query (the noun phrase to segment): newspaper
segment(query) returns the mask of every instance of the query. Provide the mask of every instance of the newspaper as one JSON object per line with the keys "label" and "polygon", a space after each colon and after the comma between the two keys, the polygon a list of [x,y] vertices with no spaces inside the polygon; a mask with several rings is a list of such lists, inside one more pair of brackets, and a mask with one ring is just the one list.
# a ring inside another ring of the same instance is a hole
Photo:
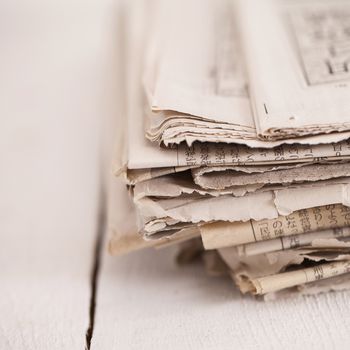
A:
{"label": "newspaper", "polygon": [[269,190],[274,190],[283,188],[287,185],[291,188],[302,186],[307,186],[313,183],[319,185],[333,183],[343,183],[344,179],[350,175],[350,164],[337,164],[335,165],[312,165],[306,166],[301,169],[297,169],[289,168],[285,170],[275,170],[269,169],[264,173],[260,172],[254,173],[246,173],[246,168],[242,167],[231,168],[221,171],[217,167],[213,169],[201,169],[192,171],[192,176],[188,173],[165,175],[160,177],[142,181],[135,184],[133,192],[135,200],[148,196],[157,197],[178,197],[185,194],[194,194],[216,196],[231,194],[236,197],[260,190],[264,191]]}
{"label": "newspaper", "polygon": [[185,227],[170,235],[164,235],[155,240],[145,240],[139,233],[137,224],[138,220],[137,216],[136,209],[125,185],[118,179],[113,179],[110,184],[110,193],[108,213],[108,230],[109,242],[108,244],[109,252],[114,255],[120,255],[150,247],[161,248],[180,243],[200,236],[200,233],[197,227]]}
{"label": "newspaper", "polygon": [[340,240],[344,238],[333,238],[329,239],[319,239],[314,241],[311,245],[299,248],[295,248],[283,251],[278,251],[269,253],[265,253],[254,256],[240,256],[237,247],[230,247],[218,249],[219,254],[232,271],[235,273],[236,280],[243,286],[248,287],[244,283],[247,278],[251,279],[280,273],[286,271],[299,265],[304,267],[316,263],[327,261],[331,261],[348,260],[350,252],[350,242]]}
{"label": "newspaper", "polygon": [[143,240],[142,236],[138,234],[137,221],[137,216],[135,208],[125,185],[118,179],[112,179],[109,186],[108,221],[108,231],[109,241],[108,245],[109,251],[112,254],[118,255],[145,248],[154,245],[154,242],[148,242]]}
{"label": "newspaper", "polygon": [[[348,140],[342,142],[330,144],[327,140],[329,135],[324,135],[322,139],[326,144],[310,145],[283,145],[273,148],[268,149],[262,148],[251,148],[244,145],[232,144],[204,143],[195,143],[190,146],[182,144],[174,148],[165,149],[158,147],[145,139],[142,133],[137,132],[139,121],[134,120],[128,146],[129,152],[123,163],[116,163],[114,172],[118,173],[127,169],[140,169],[174,167],[224,166],[233,165],[243,166],[272,165],[280,165],[304,163],[311,163],[328,162],[345,160],[350,161],[350,144]],[[346,137],[350,138],[350,133]]]}
{"label": "newspaper", "polygon": [[350,261],[341,261],[337,262],[327,263],[317,265],[314,267],[297,270],[289,272],[258,278],[251,280],[251,288],[250,292],[253,294],[264,294],[299,285],[319,280],[333,277],[345,274],[350,272]]}
{"label": "newspaper", "polygon": [[[147,117],[149,126],[147,136],[152,140],[162,141],[166,144],[173,143],[172,138],[177,143],[192,135],[204,142],[206,137],[225,137],[232,140],[239,138],[254,138],[256,134],[246,87],[246,79],[238,43],[235,32],[235,21],[233,17],[232,2],[223,0],[216,1],[204,0],[191,0],[186,2],[186,11],[184,11],[184,1],[170,2],[162,2],[158,5],[162,8],[158,13],[164,17],[159,20],[155,38],[151,41],[153,45],[148,49],[145,76],[145,85],[151,108],[158,113],[149,113]],[[186,52],[186,55],[179,55],[178,52]],[[181,26],[177,25],[181,20]]]}
{"label": "newspaper", "polygon": [[[277,219],[279,215],[288,215],[297,210],[340,203],[344,205],[349,205],[349,179],[344,179],[342,183],[338,183],[323,185],[311,184],[293,188],[289,187],[272,191],[252,193],[241,197],[234,197],[230,194],[217,197],[207,197],[201,198],[188,196],[183,198],[157,199],[145,198],[135,201],[138,211],[143,232],[147,236],[180,223],[198,223],[207,249],[213,243],[222,242],[223,245],[226,239],[231,245],[231,240],[238,240],[236,244],[243,244],[252,241],[253,235],[249,224],[243,222],[251,220]],[[232,229],[239,230],[239,235],[231,237]]]}
{"label": "newspaper", "polygon": [[250,243],[243,245],[237,247],[237,252],[240,257],[245,256],[252,256],[265,253],[270,253],[275,251],[279,251],[301,247],[309,245],[315,240],[322,239],[338,238],[350,237],[350,227],[344,227],[342,228],[337,228],[320,231],[305,233],[289,236],[284,236],[274,239],[263,241]]}
{"label": "newspaper", "polygon": [[349,52],[350,36],[347,29],[350,18],[350,5],[348,1],[339,0],[329,1],[311,1],[239,0],[238,5],[239,22],[253,104],[255,124],[259,136],[268,140],[272,140],[328,133],[338,134],[350,128],[349,116],[350,104],[349,100],[350,88]]}
{"label": "newspaper", "polygon": [[205,249],[215,249],[239,245],[254,242],[269,240],[285,236],[336,228],[340,228],[350,226],[350,208],[339,204],[335,204],[299,210],[287,216],[279,216],[274,219],[263,220],[257,221],[251,220],[247,222],[235,222],[231,223],[223,222],[216,222],[202,225],[200,228],[202,238]]}
{"label": "newspaper", "polygon": [[[158,199],[163,198],[170,198],[175,197],[179,199],[183,198],[188,199],[206,197],[210,196],[215,197],[226,195],[232,195],[236,197],[239,197],[251,192],[254,192],[264,186],[264,184],[252,184],[248,186],[232,186],[224,190],[207,190],[193,183],[191,176],[183,176],[179,177],[169,176],[162,176],[162,177],[145,181],[135,184],[133,191],[134,200],[138,201],[143,198],[148,197],[153,197]],[[180,204],[179,200],[176,204]]]}
{"label": "newspaper", "polygon": [[[271,147],[279,143],[262,144],[268,140],[295,138],[293,142],[315,144],[322,142],[322,137],[308,135],[333,132],[332,125],[318,126],[318,120],[314,118],[312,125],[294,122],[296,131],[286,130],[286,123],[283,130],[273,128],[274,137],[269,137],[260,131],[260,119],[253,116],[247,91],[247,79],[241,49],[241,44],[237,34],[237,22],[232,1],[186,0],[186,12],[183,1],[169,2],[160,2],[159,18],[147,51],[144,78],[149,104],[153,112],[147,113],[146,133],[149,139],[166,145],[177,144],[185,141],[190,145],[195,141],[201,141],[233,143],[242,143],[255,147]],[[245,25],[247,21],[254,29],[243,27],[244,36],[252,35],[249,30],[256,32],[256,24],[265,25],[259,17],[259,12],[254,9],[257,17],[254,22],[249,18],[242,21]],[[253,49],[245,41],[244,46],[248,46],[246,54],[248,63],[255,60]],[[349,126],[343,117],[335,131],[349,131]],[[330,142],[336,142],[345,139],[345,135],[332,133],[329,137]],[[265,103],[265,120],[272,113],[278,114],[274,109],[268,110],[269,106]],[[266,38],[259,34],[256,39],[262,47]],[[252,75],[254,84],[259,80],[251,73],[253,69],[248,64],[248,70]],[[248,14],[251,9],[248,5],[241,13]],[[345,91],[341,102],[346,106]],[[265,51],[265,56],[275,51],[273,49]],[[295,68],[287,76],[295,75]],[[253,107],[255,107],[255,94],[253,94]],[[301,24],[301,31],[305,28],[305,23]],[[186,52],[186,55],[179,55],[178,52]],[[278,32],[280,27],[271,28]],[[305,136],[296,140],[295,136]],[[292,115],[294,110],[286,111]],[[260,6],[265,7],[266,0]],[[265,81],[270,83],[270,76]],[[330,116],[337,113],[337,108]],[[305,131],[298,129],[305,126]],[[268,67],[270,72],[273,65]],[[284,38],[281,33],[278,37]],[[283,73],[279,78],[284,77]]]}
{"label": "newspaper", "polygon": [[[137,44],[130,40],[130,57],[132,69],[129,74],[128,95],[134,96],[132,101],[128,102],[128,137],[123,146],[122,154],[115,163],[115,172],[120,173],[132,169],[143,169],[171,167],[196,167],[206,165],[248,165],[271,164],[283,164],[340,160],[350,158],[350,150],[349,143],[345,141],[335,144],[329,144],[331,140],[330,135],[324,135],[320,141],[323,145],[282,145],[273,149],[253,149],[243,145],[195,143],[190,147],[184,144],[168,149],[161,148],[145,139],[143,127],[143,121],[142,92],[140,88],[141,63],[136,60],[142,56]],[[272,146],[261,142],[261,147],[267,147]]]}
{"label": "newspaper", "polygon": [[280,299],[300,297],[309,295],[313,295],[322,293],[338,291],[346,290],[350,288],[350,274],[346,273],[338,276],[328,278],[315,281],[295,286],[274,292],[271,292],[257,297],[267,301],[274,301]]}
{"label": "newspaper", "polygon": [[125,181],[110,189],[112,202],[109,217],[109,249],[112,254],[122,254],[149,247],[160,249],[173,245],[180,245],[178,263],[186,264],[201,257],[208,273],[217,276],[230,273],[241,291],[271,299],[300,292],[305,294],[347,288],[350,269],[350,123],[346,120],[350,113],[348,64],[349,58],[347,26],[349,4],[337,0],[333,2],[300,2],[269,0],[243,0],[231,1],[191,0],[167,1],[153,0],[133,3],[127,23],[125,105],[121,130],[127,130],[118,140],[113,172]]}
{"label": "newspaper", "polygon": [[[193,167],[208,165],[236,165],[283,164],[340,160],[350,158],[350,149],[346,139],[350,138],[350,133],[334,134],[326,134],[314,137],[312,142],[306,138],[290,139],[268,142],[260,140],[250,140],[251,149],[245,145],[246,141],[237,139],[234,144],[227,144],[225,139],[210,139],[216,143],[195,143],[196,138],[190,137],[187,142],[193,146],[181,144],[173,148],[163,148],[145,138],[145,98],[142,88],[142,75],[146,75],[143,60],[146,43],[153,40],[148,40],[150,20],[146,21],[144,16],[138,15],[134,20],[130,20],[128,24],[129,33],[126,57],[129,64],[126,71],[127,81],[126,88],[127,100],[127,127],[128,131],[123,149],[123,154],[115,165],[115,172],[121,173],[133,169],[143,169],[147,171],[152,168]],[[189,67],[185,69],[183,65],[189,64],[189,55],[185,56],[183,64],[176,65],[177,71],[170,69],[172,73],[167,79],[169,83],[177,81],[174,77],[190,79],[189,71],[201,78],[195,83],[189,83],[194,88],[206,91],[205,99],[208,98],[208,84],[212,87],[212,83],[205,84],[202,88],[200,84],[203,80],[202,70],[199,66],[204,60],[202,54],[200,60],[194,58],[194,63]],[[186,8],[205,12],[210,18],[211,6],[220,7],[225,1],[212,2],[206,1],[200,1],[200,6],[196,7],[199,3],[194,0],[186,1]],[[187,11],[181,12],[183,0],[177,2],[162,2],[163,6],[171,6],[178,7],[176,13],[182,12],[180,16],[187,16]],[[189,99],[193,106],[203,106],[197,99]],[[180,48],[169,41],[168,46],[179,52]],[[211,102],[209,104],[215,113],[219,110],[217,105]],[[194,28],[194,18],[200,17],[196,11],[196,16],[191,16],[191,21],[186,17]],[[294,145],[295,142],[306,143],[303,145]],[[160,89],[162,84],[152,84]],[[159,60],[151,61],[160,66]],[[175,98],[174,94],[170,91],[169,96]],[[160,90],[162,94],[166,92],[166,88]],[[172,65],[164,64],[168,69]],[[181,59],[182,55],[173,56]],[[211,63],[209,71],[213,71]],[[239,111],[238,116],[244,115]],[[234,125],[241,125],[235,121]],[[235,105],[229,102],[224,104]],[[337,144],[331,143],[339,140]],[[209,38],[205,37],[204,43]],[[188,125],[184,124],[186,130]],[[226,111],[226,107],[221,108]]]}
{"label": "newspaper", "polygon": [[350,274],[345,274],[323,280],[318,280],[320,281],[313,282],[306,284],[298,285],[297,292],[303,295],[313,295],[333,291],[338,291],[350,289]]}
{"label": "newspaper", "polygon": [[221,190],[235,186],[250,186],[254,184],[262,184],[266,185],[273,184],[286,184],[306,182],[313,182],[332,178],[345,177],[350,175],[350,163],[341,163],[339,164],[312,164],[302,167],[298,166],[294,167],[289,167],[285,169],[278,169],[262,172],[251,173],[247,174],[234,167],[227,167],[222,170],[218,167],[203,169],[200,168],[192,170],[194,181],[200,188],[215,190]]}
{"label": "newspaper", "polygon": [[[160,237],[155,241],[149,240],[146,242],[153,242],[154,245],[156,249],[165,248],[171,246],[176,245],[187,242],[187,241],[192,240],[200,241],[200,232],[197,226],[189,226],[169,236],[170,235],[164,235]],[[201,246],[202,248],[202,244],[200,244]]]}
{"label": "newspaper", "polygon": [[[340,241],[337,239],[320,239],[309,247],[258,255],[250,257],[240,257],[236,247],[219,249],[219,253],[230,269],[232,277],[242,293],[262,294],[274,292],[281,289],[289,288],[309,283],[312,279],[310,278],[302,280],[301,273],[305,274],[305,270],[311,266],[316,267],[325,262],[335,262],[344,261],[348,262],[350,258],[350,243]],[[258,287],[261,280],[267,282],[267,287],[262,292]],[[288,276],[289,271],[295,271],[299,278],[294,278],[293,274]],[[269,300],[276,297],[273,295],[269,295]],[[337,274],[324,276],[328,278]],[[287,294],[294,291],[288,289]]]}
{"label": "newspaper", "polygon": [[[188,200],[199,199],[229,195],[236,197],[242,197],[246,195],[252,195],[264,192],[273,191],[276,195],[276,199],[275,203],[282,203],[283,198],[285,198],[281,195],[289,192],[284,190],[291,190],[291,194],[299,189],[314,187],[327,190],[329,188],[331,192],[338,187],[334,185],[348,185],[350,180],[347,176],[333,178],[325,180],[297,182],[293,183],[272,184],[256,183],[257,184],[231,186],[224,189],[206,189],[194,184],[188,175],[179,177],[175,176],[165,176],[158,179],[151,179],[135,185],[132,192],[136,201],[145,197],[151,197],[152,200],[159,201],[166,203],[176,202],[177,206],[188,202]],[[341,202],[345,202],[347,197],[344,192]],[[293,211],[290,209],[286,208],[285,211]],[[284,211],[281,206],[279,210]],[[293,204],[289,205],[292,209]]]}

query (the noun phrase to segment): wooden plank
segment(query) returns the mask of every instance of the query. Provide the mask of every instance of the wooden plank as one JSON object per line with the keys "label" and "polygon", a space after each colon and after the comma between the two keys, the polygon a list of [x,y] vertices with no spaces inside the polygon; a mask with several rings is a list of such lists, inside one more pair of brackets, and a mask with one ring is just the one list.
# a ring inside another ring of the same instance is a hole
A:
{"label": "wooden plank", "polygon": [[350,317],[349,292],[331,293],[317,296],[294,298],[265,303],[241,296],[233,287],[230,280],[207,277],[201,266],[177,267],[173,261],[173,249],[157,251],[150,250],[121,257],[104,256],[98,293],[96,323],[92,340],[92,350],[110,348],[125,349],[300,349],[306,346],[313,349],[345,349],[349,338]]}
{"label": "wooden plank", "polygon": [[0,178],[0,349],[83,349],[85,345],[85,333],[89,323],[90,279],[96,229],[97,209],[101,164],[101,143],[100,134],[115,113],[113,105],[114,81],[113,70],[115,23],[114,2],[108,1],[88,2],[80,0],[68,1],[34,1],[20,4],[16,1],[4,0],[0,6],[1,19],[0,112],[1,117],[0,138],[1,173]]}

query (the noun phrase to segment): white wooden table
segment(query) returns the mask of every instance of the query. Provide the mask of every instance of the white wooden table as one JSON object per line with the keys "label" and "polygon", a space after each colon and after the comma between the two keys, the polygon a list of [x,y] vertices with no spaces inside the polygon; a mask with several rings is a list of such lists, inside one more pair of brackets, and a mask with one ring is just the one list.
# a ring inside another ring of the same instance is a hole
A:
{"label": "white wooden table", "polygon": [[173,263],[173,250],[147,251],[116,258],[107,255],[104,241],[101,248],[100,267],[94,281],[95,253],[98,229],[98,215],[102,169],[108,169],[113,130],[119,109],[120,53],[118,49],[120,30],[119,2],[110,0],[33,1],[3,0],[0,4],[0,113],[1,117],[0,138],[1,175],[0,180],[0,349],[85,349],[87,329],[92,325],[91,349],[298,349],[307,347],[317,349],[348,349],[350,338],[350,292],[264,303],[241,297],[228,280],[208,278],[199,265],[180,268]]}

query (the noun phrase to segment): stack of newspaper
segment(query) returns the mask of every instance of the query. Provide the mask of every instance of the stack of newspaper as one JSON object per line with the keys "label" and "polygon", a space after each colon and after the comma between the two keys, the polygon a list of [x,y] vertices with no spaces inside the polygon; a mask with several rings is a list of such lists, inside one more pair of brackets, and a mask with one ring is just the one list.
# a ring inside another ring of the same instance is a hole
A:
{"label": "stack of newspaper", "polygon": [[[126,107],[117,150],[116,173],[128,185],[116,188],[114,198],[116,209],[112,212],[110,250],[116,254],[151,246],[159,247],[186,241],[184,251],[203,252],[208,270],[228,271],[241,291],[268,298],[293,292],[312,293],[350,287],[350,26],[350,5],[349,1],[237,0],[136,1],[128,12],[125,57],[125,95]],[[202,248],[198,244],[198,236],[203,244]]]}

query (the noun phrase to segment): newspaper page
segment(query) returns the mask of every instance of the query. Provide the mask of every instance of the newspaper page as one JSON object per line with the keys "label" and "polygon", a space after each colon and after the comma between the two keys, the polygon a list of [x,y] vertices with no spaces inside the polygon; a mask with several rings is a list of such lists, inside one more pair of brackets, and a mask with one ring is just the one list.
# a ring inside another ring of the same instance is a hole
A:
{"label": "newspaper page", "polygon": [[[139,122],[131,119],[130,123],[134,125],[131,137],[129,140],[129,151],[127,160],[123,167],[130,169],[141,169],[167,167],[196,167],[200,166],[257,165],[280,165],[287,164],[340,161],[345,160],[349,161],[350,157],[350,144],[348,140],[333,144],[305,145],[282,145],[271,149],[261,148],[251,148],[244,145],[209,143],[195,143],[190,146],[182,144],[173,148],[165,149],[158,146],[145,139],[142,130],[137,131]],[[322,141],[326,142],[329,135],[325,135]]]}
{"label": "newspaper page", "polygon": [[[235,144],[230,145],[224,144],[193,143],[197,138],[188,137],[188,142],[191,146],[181,144],[177,147],[163,148],[145,138],[145,99],[142,87],[143,60],[148,31],[146,27],[149,21],[145,22],[145,16],[149,19],[154,18],[145,15],[140,8],[141,13],[130,19],[128,28],[129,32],[127,56],[128,65],[126,73],[127,79],[126,91],[127,95],[127,106],[128,126],[126,155],[122,160],[122,164],[116,165],[116,172],[124,172],[128,169],[142,169],[187,166],[191,167],[207,165],[268,164],[279,164],[326,161],[345,159],[350,159],[350,149],[346,141],[335,144],[330,144],[335,141],[335,134],[324,135],[312,139],[304,138],[292,139],[268,142],[259,140],[249,140],[249,146],[260,148],[256,150],[245,146],[246,140],[235,140]],[[350,133],[344,133],[338,140],[350,138]],[[308,144],[312,143],[314,145],[291,145],[296,142]],[[213,105],[213,109],[217,110],[217,106]],[[216,139],[208,141],[219,141]],[[220,141],[228,141],[224,139]]]}
{"label": "newspaper page", "polygon": [[257,221],[251,220],[247,222],[233,222],[235,223],[219,222],[211,223],[200,226],[202,239],[205,249],[215,249],[239,245],[247,243],[269,240],[281,237],[329,229],[340,228],[350,226],[350,208],[346,206],[335,204],[299,210],[287,216],[280,216],[275,219],[263,220]]}
{"label": "newspaper page", "polygon": [[119,255],[126,254],[131,252],[150,247],[161,248],[180,243],[200,236],[200,233],[197,227],[182,227],[174,233],[170,235],[164,235],[153,240],[145,240],[143,236],[139,233],[138,218],[135,206],[131,198],[125,185],[118,179],[112,179],[109,189],[110,192],[108,210],[108,232],[109,240],[108,244],[109,252],[114,255]]}
{"label": "newspaper page", "polygon": [[112,179],[109,188],[108,221],[109,253],[116,255],[125,254],[130,252],[148,247],[154,245],[154,243],[145,241],[138,232],[137,221],[137,216],[135,207],[129,195],[126,187],[120,179]]}
{"label": "newspaper page", "polygon": [[[247,93],[247,85],[244,65],[240,48],[241,44],[236,32],[237,21],[234,12],[233,2],[225,0],[214,1],[204,0],[181,1],[172,2],[159,2],[160,11],[158,11],[157,26],[151,41],[152,45],[146,52],[145,77],[145,84],[150,106],[155,113],[148,113],[146,126],[148,139],[168,145],[185,141],[189,144],[196,140],[213,142],[242,143],[252,146],[260,144]],[[315,144],[322,142],[320,137],[310,137],[294,140],[294,142]],[[297,136],[305,136],[333,131],[326,129],[319,132],[300,129]],[[296,137],[290,130],[286,131],[276,130],[273,138],[278,140],[277,133],[281,133],[280,138]],[[343,140],[345,135],[335,134],[329,136],[332,142]],[[345,125],[337,126],[340,131],[347,130]],[[186,55],[179,55],[178,52],[186,52]],[[314,125],[313,129],[322,128]],[[181,20],[181,26],[177,25]],[[272,147],[271,143],[266,147]]]}
{"label": "newspaper page", "polygon": [[313,241],[321,239],[325,239],[336,238],[340,239],[350,236],[350,227],[345,227],[343,228],[337,228],[307,233],[303,233],[296,235],[286,236],[282,236],[278,238],[257,242],[250,243],[243,245],[237,246],[238,256],[252,256],[260,254],[268,253],[276,251],[281,251],[310,245]]}
{"label": "newspaper page", "polygon": [[[327,262],[349,261],[350,257],[350,246],[349,242],[343,242],[337,239],[329,239],[319,239],[319,242],[309,247],[280,251],[273,253],[261,254],[249,257],[245,256],[240,256],[236,247],[224,248],[218,250],[219,254],[230,269],[232,277],[242,293],[251,293],[255,290],[252,281],[254,280],[271,276],[277,276],[288,271],[300,270],[311,267]],[[282,295],[293,294],[296,290],[291,288]],[[269,299],[273,299],[277,296],[270,294],[265,298]]]}
{"label": "newspaper page", "polygon": [[178,143],[184,140],[181,136],[181,132],[192,134],[199,138],[210,133],[214,136],[221,133],[229,138],[254,138],[256,134],[247,92],[246,81],[240,50],[235,35],[235,23],[232,2],[227,0],[212,1],[208,0],[181,0],[172,2],[159,1],[157,27],[153,34],[150,47],[146,52],[146,60],[144,76],[145,86],[151,109],[158,113],[148,113],[149,129],[147,134],[150,139],[156,140],[164,133],[168,135],[163,141],[168,144],[167,140],[179,135]]}
{"label": "newspaper page", "polygon": [[[218,180],[213,187],[218,187],[218,189],[206,189],[194,183],[190,174],[166,175],[161,177],[143,181],[134,185],[132,192],[134,201],[138,201],[143,198],[152,197],[151,199],[157,201],[157,200],[168,199],[172,200],[176,197],[176,205],[180,206],[188,202],[188,200],[192,200],[209,198],[210,196],[215,197],[230,195],[237,197],[241,197],[250,193],[254,193],[270,191],[279,191],[287,189],[291,189],[326,186],[337,184],[346,184],[349,182],[348,178],[344,173],[335,171],[331,173],[332,167],[330,167],[330,171],[326,173],[325,169],[319,169],[318,167],[312,171],[323,170],[314,175],[317,177],[312,181],[303,181],[298,178],[293,171],[291,177],[287,174],[281,179],[282,184],[278,182],[271,184],[269,182],[269,174],[266,174],[266,184],[262,178],[261,182],[254,182],[250,183],[250,178],[249,174],[236,176],[242,178],[241,185],[237,184],[223,189],[221,187],[220,176],[214,180]],[[278,201],[280,201],[281,196],[278,194]],[[291,182],[283,183],[284,180]],[[322,180],[315,180],[320,177]],[[244,180],[247,175],[248,180]],[[342,175],[340,178],[336,175]]]}
{"label": "newspaper page", "polygon": [[313,267],[297,270],[269,276],[253,279],[250,281],[252,289],[249,291],[253,294],[264,294],[307,283],[342,275],[350,272],[350,261],[337,261],[329,263],[319,264]]}
{"label": "newspaper page", "polygon": [[231,168],[226,167],[224,171],[217,167],[212,170],[211,172],[209,167],[204,174],[202,168],[191,170],[196,184],[205,189],[220,190],[234,186],[245,186],[255,184],[262,184],[266,185],[271,184],[286,184],[306,182],[313,182],[332,178],[345,177],[350,175],[350,163],[341,163],[339,164],[311,164],[303,167],[297,166],[284,169],[278,169],[260,173],[251,173],[249,174],[241,172],[233,167]]}
{"label": "newspaper page", "polygon": [[[296,163],[346,160],[350,159],[350,147],[348,141],[332,144],[332,135],[323,135],[319,141],[321,145],[278,145],[279,143],[267,143],[262,140],[250,145],[261,147],[257,149],[251,148],[244,145],[219,143],[194,143],[190,146],[183,144],[173,148],[162,148],[146,139],[144,133],[144,99],[141,86],[142,62],[143,43],[145,39],[144,20],[139,20],[137,15],[136,18],[131,19],[129,25],[130,29],[129,48],[127,56],[129,63],[127,73],[128,82],[127,86],[128,126],[126,155],[120,158],[115,167],[115,173],[125,172],[129,169],[144,169],[170,167],[193,167],[204,166],[278,164],[285,164]],[[278,146],[272,149],[266,147]]]}
{"label": "newspaper page", "polygon": [[146,235],[152,235],[160,230],[169,229],[174,225],[185,224],[199,224],[206,248],[210,248],[209,240],[212,244],[222,241],[244,239],[236,244],[242,244],[250,242],[245,235],[232,235],[232,225],[238,225],[242,221],[272,219],[276,218],[280,215],[288,215],[297,210],[340,203],[349,206],[349,179],[343,179],[344,183],[338,183],[323,185],[312,184],[308,186],[304,185],[300,187],[280,189],[271,191],[253,193],[240,197],[234,197],[229,195],[216,197],[203,198],[193,197],[162,199],[155,200],[154,198],[145,197],[135,202],[137,206],[142,225],[142,232]]}
{"label": "newspaper page", "polygon": [[264,139],[272,140],[310,135],[333,133],[333,137],[349,129],[350,93],[349,81],[350,77],[350,36],[348,28],[350,17],[350,2],[342,0],[326,1],[308,0],[304,1],[272,0],[238,0],[238,14],[248,74],[256,127],[259,136]]}
{"label": "newspaper page", "polygon": [[329,292],[334,291],[338,291],[350,289],[350,274],[341,275],[322,280],[320,280],[306,284],[300,285],[297,287],[296,292],[302,295],[315,295],[321,293]]}

